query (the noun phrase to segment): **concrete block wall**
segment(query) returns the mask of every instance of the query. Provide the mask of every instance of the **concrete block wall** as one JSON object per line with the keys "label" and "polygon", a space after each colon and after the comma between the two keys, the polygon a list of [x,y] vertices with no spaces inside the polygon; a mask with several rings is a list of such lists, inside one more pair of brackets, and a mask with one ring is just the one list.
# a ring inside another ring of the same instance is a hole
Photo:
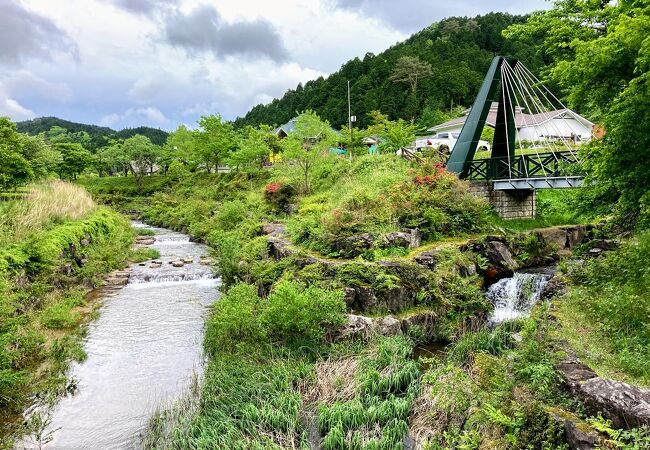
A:
{"label": "concrete block wall", "polygon": [[489,201],[499,216],[505,219],[511,219],[534,218],[536,214],[536,192],[533,190],[494,190],[492,182],[486,181],[472,181],[470,189],[473,193],[482,197]]}

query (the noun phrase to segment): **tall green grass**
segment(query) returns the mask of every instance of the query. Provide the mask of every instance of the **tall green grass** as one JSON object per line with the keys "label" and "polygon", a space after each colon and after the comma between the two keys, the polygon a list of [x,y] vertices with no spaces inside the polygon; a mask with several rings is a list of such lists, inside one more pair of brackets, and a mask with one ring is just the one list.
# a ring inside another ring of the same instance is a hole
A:
{"label": "tall green grass", "polygon": [[11,230],[11,241],[0,243],[0,447],[8,445],[8,434],[15,430],[15,423],[9,421],[12,415],[22,410],[30,399],[36,396],[44,402],[52,401],[62,389],[66,381],[65,373],[70,361],[83,359],[85,355],[80,344],[85,324],[92,309],[87,307],[84,294],[88,291],[88,285],[98,285],[103,274],[122,266],[130,254],[130,248],[135,235],[128,220],[108,209],[96,207],[83,188],[59,182],[32,188],[31,194],[18,204],[11,206],[11,217],[4,222],[5,230]]}
{"label": "tall green grass", "polygon": [[87,191],[80,187],[63,181],[53,181],[28,187],[28,194],[22,199],[12,201],[0,206],[2,213],[0,217],[0,245],[4,245],[24,239],[29,235],[52,224],[59,223],[69,220],[75,220],[83,218],[94,210],[96,206]]}
{"label": "tall green grass", "polygon": [[644,232],[627,242],[618,250],[600,259],[595,259],[569,273],[575,284],[571,289],[569,294],[560,304],[560,309],[566,329],[579,350],[586,346],[592,356],[584,355],[598,367],[602,367],[607,372],[618,371],[645,385],[650,385],[650,266],[648,262],[650,255],[650,232]]}

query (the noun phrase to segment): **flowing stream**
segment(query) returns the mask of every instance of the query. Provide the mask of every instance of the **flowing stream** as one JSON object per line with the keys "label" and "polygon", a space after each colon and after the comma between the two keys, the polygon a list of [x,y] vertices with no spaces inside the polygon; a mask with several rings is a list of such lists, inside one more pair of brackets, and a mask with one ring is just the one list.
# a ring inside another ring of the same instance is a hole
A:
{"label": "flowing stream", "polygon": [[494,306],[494,310],[489,319],[490,324],[495,325],[503,322],[528,316],[536,302],[540,299],[541,292],[551,276],[546,273],[515,273],[513,277],[502,279],[489,287],[487,294],[487,298]]}
{"label": "flowing stream", "polygon": [[[144,265],[133,264],[131,276],[127,285],[113,296],[105,300],[98,319],[90,325],[84,347],[88,357],[84,362],[72,366],[70,374],[77,383],[77,392],[62,399],[53,410],[49,427],[53,439],[42,448],[55,449],[112,449],[137,448],[148,419],[158,406],[162,406],[176,398],[187,389],[193,375],[201,371],[203,359],[202,350],[205,317],[208,307],[218,296],[218,279],[214,278],[209,266],[200,264],[200,257],[208,252],[205,246],[190,242],[188,236],[160,228],[147,227],[155,232],[156,240],[152,247],[159,251],[161,266],[155,269],[149,262]],[[170,262],[180,258],[193,261],[181,267],[174,267]],[[146,227],[136,222],[135,227]]]}

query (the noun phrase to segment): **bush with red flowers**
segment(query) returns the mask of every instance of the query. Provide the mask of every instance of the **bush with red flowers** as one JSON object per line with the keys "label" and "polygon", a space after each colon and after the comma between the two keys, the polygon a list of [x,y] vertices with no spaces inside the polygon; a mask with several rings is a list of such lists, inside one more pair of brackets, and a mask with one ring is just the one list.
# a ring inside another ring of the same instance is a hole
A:
{"label": "bush with red flowers", "polygon": [[286,211],[295,194],[295,190],[291,185],[280,182],[271,182],[266,185],[264,189],[264,199],[277,210],[280,211]]}

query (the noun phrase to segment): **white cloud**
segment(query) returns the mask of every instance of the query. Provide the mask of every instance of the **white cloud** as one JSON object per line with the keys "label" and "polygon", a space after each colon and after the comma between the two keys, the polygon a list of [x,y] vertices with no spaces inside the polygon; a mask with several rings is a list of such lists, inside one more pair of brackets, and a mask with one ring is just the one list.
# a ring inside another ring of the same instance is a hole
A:
{"label": "white cloud", "polygon": [[150,106],[149,107],[135,108],[131,108],[121,114],[115,113],[107,114],[100,119],[100,125],[120,129],[128,127],[136,127],[145,123],[151,126],[158,127],[168,127],[171,121],[157,108]]}
{"label": "white cloud", "polygon": [[[193,122],[202,114],[221,113],[227,120],[243,115],[255,104],[266,103],[302,82],[333,72],[351,58],[364,56],[367,51],[377,53],[407,37],[407,33],[387,24],[382,14],[367,14],[363,8],[339,7],[340,0],[160,0],[67,0],[63,2],[48,0],[21,0],[25,11],[38,11],[39,23],[58,38],[54,41],[57,61],[48,58],[20,60],[18,70],[0,77],[0,88],[4,86],[3,108],[19,115],[52,115],[87,123],[101,122],[112,127],[148,125],[170,129],[181,123]],[[188,51],[197,36],[187,29],[175,30],[183,37],[176,47],[169,43],[166,26],[171,18],[193,18],[193,11],[210,11],[216,31],[208,42],[211,46]],[[438,15],[451,15],[460,4],[476,9],[476,0],[459,0],[453,5],[439,5]],[[78,57],[62,54],[74,42]],[[0,0],[0,16],[8,3],[15,5],[18,0]],[[40,52],[45,41],[39,37],[36,53]],[[404,7],[407,13],[434,19]],[[7,73],[0,59],[0,74]],[[255,42],[270,37],[270,42]]]}
{"label": "white cloud", "polygon": [[33,111],[23,106],[16,100],[8,96],[2,87],[0,85],[0,116],[5,116],[14,121],[19,121],[33,118],[37,115]]}
{"label": "white cloud", "polygon": [[11,95],[26,98],[52,99],[67,103],[73,99],[73,91],[66,83],[58,82],[51,82],[43,78],[36,75],[30,71],[25,69],[8,72],[5,77],[0,79],[0,82]]}

